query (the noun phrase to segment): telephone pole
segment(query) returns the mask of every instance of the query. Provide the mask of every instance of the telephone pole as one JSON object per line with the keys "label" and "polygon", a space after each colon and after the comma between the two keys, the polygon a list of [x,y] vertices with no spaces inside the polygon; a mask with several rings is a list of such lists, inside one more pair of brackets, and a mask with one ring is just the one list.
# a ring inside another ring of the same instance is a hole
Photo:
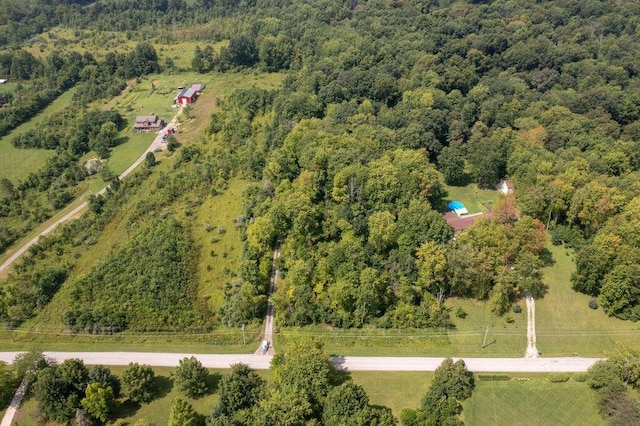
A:
{"label": "telephone pole", "polygon": [[484,348],[486,347],[486,343],[489,331],[489,325],[487,325],[487,326],[483,341],[482,348]]}

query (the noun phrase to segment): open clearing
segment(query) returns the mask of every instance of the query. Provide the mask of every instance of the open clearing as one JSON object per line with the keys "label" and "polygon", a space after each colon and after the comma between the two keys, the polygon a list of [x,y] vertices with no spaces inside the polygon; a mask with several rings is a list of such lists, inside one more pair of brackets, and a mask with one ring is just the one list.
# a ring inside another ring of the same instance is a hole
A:
{"label": "open clearing", "polygon": [[24,179],[31,173],[40,169],[45,163],[47,159],[54,155],[55,150],[37,149],[19,149],[14,147],[11,143],[12,139],[21,134],[33,129],[41,123],[48,117],[57,113],[68,106],[76,90],[72,88],[57,98],[43,110],[28,121],[22,124],[6,135],[0,138],[0,178],[6,178],[14,182]]}
{"label": "open clearing", "polygon": [[446,185],[445,188],[448,194],[445,200],[445,204],[451,201],[461,201],[470,214],[477,213],[485,213],[489,211],[492,205],[499,198],[499,193],[494,189],[480,189],[474,182],[465,186],[452,186]]}
{"label": "open clearing", "polygon": [[536,319],[537,347],[544,355],[555,356],[571,356],[575,351],[580,356],[601,356],[614,349],[617,344],[630,346],[637,345],[640,338],[640,324],[607,316],[601,308],[594,310],[587,307],[591,297],[574,291],[571,287],[570,277],[575,268],[573,250],[568,250],[561,246],[554,246],[549,243],[547,247],[556,263],[544,269],[544,279],[550,289],[544,299],[536,300]]}
{"label": "open clearing", "polygon": [[469,425],[492,425],[496,426],[533,425],[572,425],[579,426],[607,424],[597,411],[597,395],[584,383],[579,383],[572,380],[562,383],[550,383],[545,375],[530,375],[517,377],[522,380],[513,379],[508,381],[490,381],[476,380],[476,387],[471,398],[463,403],[463,421]]}

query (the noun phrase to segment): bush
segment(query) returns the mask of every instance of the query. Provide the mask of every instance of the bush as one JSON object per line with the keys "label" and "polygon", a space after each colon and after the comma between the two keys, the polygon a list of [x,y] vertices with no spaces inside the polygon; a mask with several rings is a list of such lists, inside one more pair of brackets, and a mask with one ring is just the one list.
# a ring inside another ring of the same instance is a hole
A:
{"label": "bush", "polygon": [[596,298],[593,298],[589,300],[588,306],[592,309],[597,309],[598,307],[599,306]]}
{"label": "bush", "polygon": [[522,307],[518,304],[517,304],[512,307],[512,311],[515,313],[521,313],[522,311]]}
{"label": "bush", "polygon": [[516,321],[510,316],[506,316],[505,319],[506,323],[511,324],[512,324]]}
{"label": "bush", "polygon": [[574,381],[581,383],[585,382],[587,379],[587,373],[575,373],[572,377]]}
{"label": "bush", "polygon": [[477,379],[484,381],[507,381],[511,380],[511,377],[507,375],[501,374],[480,374],[476,376],[479,378]]}
{"label": "bush", "polygon": [[461,307],[458,307],[456,311],[456,317],[463,319],[466,318],[467,314],[465,310]]}
{"label": "bush", "polygon": [[550,373],[548,377],[549,382],[554,383],[563,383],[568,381],[570,377],[567,373]]}

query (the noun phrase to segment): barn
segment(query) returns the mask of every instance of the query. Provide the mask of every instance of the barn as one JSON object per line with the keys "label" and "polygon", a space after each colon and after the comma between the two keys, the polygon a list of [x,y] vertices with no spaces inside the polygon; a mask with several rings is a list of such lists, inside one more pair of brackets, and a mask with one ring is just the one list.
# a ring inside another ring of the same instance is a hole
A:
{"label": "barn", "polygon": [[186,89],[185,89],[178,93],[174,99],[174,103],[184,105],[193,104],[197,98],[197,92],[191,87]]}

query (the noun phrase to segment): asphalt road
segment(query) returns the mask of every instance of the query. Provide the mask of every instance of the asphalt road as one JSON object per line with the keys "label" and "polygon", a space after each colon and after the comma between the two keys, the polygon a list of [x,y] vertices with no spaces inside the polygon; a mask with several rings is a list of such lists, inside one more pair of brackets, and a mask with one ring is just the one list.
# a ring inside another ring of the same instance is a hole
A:
{"label": "asphalt road", "polygon": [[[100,364],[105,365],[127,365],[132,362],[154,366],[174,367],[178,365],[180,360],[186,357],[194,356],[200,360],[205,367],[224,369],[235,363],[241,363],[246,364],[255,369],[269,369],[272,355],[242,354],[228,354],[218,355],[208,354],[121,352],[45,352],[46,356],[60,362],[70,358],[78,358],[90,365]],[[476,372],[502,372],[506,373],[529,372],[583,372],[600,359],[579,357],[549,358],[540,357],[538,358],[463,358],[469,370]],[[334,357],[334,364],[337,368],[349,371],[433,371],[440,365],[444,358],[440,357],[347,357]],[[19,352],[0,352],[0,360],[10,364]]]}

